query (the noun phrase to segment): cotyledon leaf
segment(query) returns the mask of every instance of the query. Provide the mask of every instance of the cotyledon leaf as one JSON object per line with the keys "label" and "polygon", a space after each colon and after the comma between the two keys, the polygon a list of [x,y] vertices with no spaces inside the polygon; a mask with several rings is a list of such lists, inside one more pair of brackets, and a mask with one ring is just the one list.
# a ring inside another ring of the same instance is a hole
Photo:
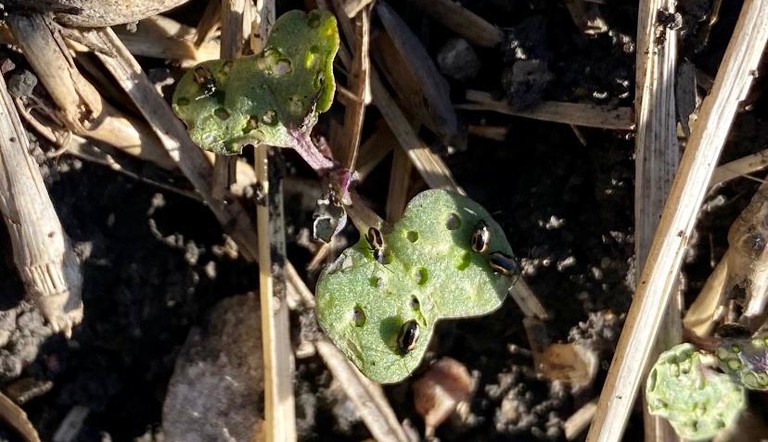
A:
{"label": "cotyledon leaf", "polygon": [[646,385],[646,403],[650,413],[667,419],[680,437],[692,441],[706,440],[712,438],[733,424],[746,405],[746,397],[744,389],[725,374],[718,373],[704,363],[704,355],[688,343],[680,344],[661,354],[650,371]]}
{"label": "cotyledon leaf", "polygon": [[736,338],[724,339],[718,346],[715,352],[719,366],[725,373],[731,375],[735,380],[748,389],[763,391],[768,390],[768,335],[762,334],[753,337],[740,339]]}
{"label": "cotyledon leaf", "polygon": [[[484,208],[469,198],[443,190],[429,190],[419,194],[410,201],[401,220],[395,224],[390,232],[383,232],[385,256],[378,262],[364,234],[358,243],[344,251],[338,259],[324,270],[319,279],[316,291],[318,321],[329,337],[366,376],[381,383],[393,383],[402,380],[417,368],[426,350],[436,322],[441,319],[477,316],[490,313],[501,305],[516,274],[495,273],[489,263],[489,253],[499,252],[512,257],[512,251],[501,228]],[[489,232],[487,253],[473,250],[470,243],[473,233],[484,222]],[[412,348],[404,349],[399,339],[404,326],[418,324],[418,333]]]}
{"label": "cotyledon leaf", "polygon": [[296,10],[287,12],[276,20],[262,53],[233,60],[215,60],[202,63],[191,69],[182,77],[174,93],[173,104],[174,111],[187,125],[192,140],[204,149],[220,154],[238,154],[245,143],[262,143],[282,147],[297,147],[305,144],[319,113],[326,111],[331,105],[335,89],[332,64],[339,45],[339,38],[335,18],[329,12],[316,10],[308,13]]}

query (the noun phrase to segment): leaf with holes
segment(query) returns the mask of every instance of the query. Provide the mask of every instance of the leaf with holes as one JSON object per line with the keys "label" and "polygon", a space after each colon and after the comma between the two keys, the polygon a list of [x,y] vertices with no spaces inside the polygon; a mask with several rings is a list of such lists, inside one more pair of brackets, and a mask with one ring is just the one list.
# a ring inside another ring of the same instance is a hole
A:
{"label": "leaf with holes", "polygon": [[733,338],[723,339],[717,348],[715,353],[720,368],[743,386],[751,390],[768,391],[768,335],[762,334],[749,338]]}
{"label": "leaf with holes", "polygon": [[187,126],[192,139],[203,149],[226,155],[239,153],[243,145],[263,143],[276,146],[315,150],[313,146],[307,146],[309,133],[316,122],[318,114],[327,110],[331,105],[335,89],[332,64],[339,45],[339,38],[335,18],[329,12],[316,10],[306,14],[301,11],[290,11],[280,17],[275,23],[262,53],[233,60],[215,60],[201,63],[186,73],[180,81],[173,97],[173,109]]}
{"label": "leaf with holes", "polygon": [[[516,268],[500,268],[497,262],[492,263],[493,256],[506,257],[512,263],[512,251],[501,228],[483,207],[466,197],[443,190],[429,190],[419,194],[409,203],[401,220],[379,238],[374,235],[362,235],[358,243],[344,251],[340,257],[323,271],[317,285],[317,315],[320,324],[330,338],[367,377],[382,383],[398,382],[415,370],[423,357],[437,321],[441,319],[477,316],[489,313],[500,306],[518,274]],[[482,245],[477,245],[478,232],[482,233]]]}
{"label": "leaf with holes", "polygon": [[687,342],[676,346],[660,355],[650,372],[646,384],[646,403],[650,413],[667,419],[680,437],[689,440],[702,440],[711,439],[734,423],[741,412],[746,406],[746,397],[744,389],[732,380],[728,375],[716,372],[706,361],[707,357]]}

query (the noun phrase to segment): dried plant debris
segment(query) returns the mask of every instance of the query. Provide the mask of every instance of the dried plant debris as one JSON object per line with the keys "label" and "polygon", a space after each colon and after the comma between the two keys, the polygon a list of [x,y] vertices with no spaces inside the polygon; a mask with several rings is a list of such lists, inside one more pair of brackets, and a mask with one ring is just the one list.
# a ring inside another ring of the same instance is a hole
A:
{"label": "dried plant debris", "polygon": [[32,2],[25,0],[5,0],[3,4],[6,12],[19,12],[27,14],[31,12],[52,13],[55,20],[60,23],[75,27],[103,27],[135,22],[181,5],[190,0],[134,0],[130,1],[118,0],[44,0]]}
{"label": "dried plant debris", "polygon": [[307,14],[296,10],[283,15],[275,22],[262,54],[231,60],[215,60],[202,63],[187,72],[180,81],[173,98],[173,109],[187,125],[192,139],[203,149],[225,155],[238,154],[244,144],[264,144],[294,148],[316,169],[314,162],[329,168],[330,164],[317,150],[308,137],[320,114],[329,109],[334,95],[335,85],[332,66],[339,44],[338,30],[334,16],[325,11],[313,11]]}
{"label": "dried plant debris", "polygon": [[461,402],[466,403],[471,399],[473,390],[473,381],[466,367],[459,362],[451,358],[443,357],[430,366],[429,370],[413,384],[414,394],[414,405],[417,412],[424,418],[425,426],[425,438],[433,437],[435,429],[454,413]]}
{"label": "dried plant debris", "polygon": [[553,343],[544,348],[542,352],[534,352],[534,358],[537,372],[550,381],[561,381],[571,386],[574,390],[579,391],[590,387],[594,381],[599,365],[599,359],[596,352],[578,343]]}
{"label": "dried plant debris", "polygon": [[384,383],[398,382],[408,376],[422,360],[438,319],[477,316],[487,314],[499,307],[505,298],[509,288],[519,278],[519,271],[503,231],[486,210],[469,198],[443,190],[428,190],[414,197],[406,208],[403,218],[388,232],[371,227],[362,235],[358,243],[344,251],[340,257],[323,271],[317,285],[317,312],[319,323],[331,339],[356,366],[370,379]]}
{"label": "dried plant debris", "polygon": [[23,409],[16,404],[4,394],[0,392],[0,417],[6,425],[14,429],[23,442],[40,442],[40,438],[36,430]]}
{"label": "dried plant debris", "polygon": [[731,380],[730,376],[719,373],[706,364],[706,357],[688,343],[678,345],[660,355],[649,375],[646,386],[646,400],[650,413],[667,419],[680,437],[690,440],[699,440],[710,439],[732,425],[746,405],[745,390]]}
{"label": "dried plant debris", "polygon": [[768,215],[768,190],[760,188],[755,194],[749,204],[732,224],[728,232],[728,249],[696,299],[689,309],[684,320],[685,325],[699,335],[707,334],[714,325],[717,315],[717,310],[736,288],[742,289],[746,296],[742,316],[739,321],[751,330],[758,330],[764,323],[767,316],[765,308],[768,303],[768,256],[768,229],[765,220]]}

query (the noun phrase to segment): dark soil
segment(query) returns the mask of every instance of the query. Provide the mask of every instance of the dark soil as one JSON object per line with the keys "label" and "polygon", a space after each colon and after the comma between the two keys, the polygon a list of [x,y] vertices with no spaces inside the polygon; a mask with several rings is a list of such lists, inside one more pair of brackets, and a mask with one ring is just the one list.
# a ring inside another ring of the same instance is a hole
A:
{"label": "dark soil", "polygon": [[[76,441],[159,441],[160,411],[176,357],[191,327],[202,325],[216,301],[258,288],[257,267],[228,256],[225,233],[207,208],[198,201],[65,155],[48,161],[37,151],[57,211],[84,264],[86,317],[69,341],[51,334],[38,313],[22,300],[24,292],[15,270],[7,236],[0,239],[6,251],[0,270],[3,299],[0,309],[0,380],[6,392],[31,385],[49,390],[23,405],[44,440],[49,440],[70,409],[79,404],[91,410]],[[477,382],[469,415],[446,422],[436,433],[443,441],[564,441],[562,423],[580,406],[598,395],[633,289],[633,211],[634,141],[632,134],[580,128],[587,144],[582,144],[569,126],[469,111],[460,115],[466,123],[507,126],[509,136],[504,143],[471,136],[466,150],[444,157],[456,178],[472,198],[484,205],[504,228],[525,269],[524,277],[553,317],[546,327],[554,342],[581,340],[599,352],[602,366],[593,390],[574,393],[565,384],[545,382],[535,375],[529,354],[513,348],[529,348],[520,311],[512,301],[485,317],[441,323],[427,359],[449,356],[465,364]],[[637,17],[636,2],[608,2],[601,7],[609,31],[587,38],[574,25],[563,2],[488,0],[467,5],[509,33],[503,49],[477,51],[482,66],[476,78],[451,85],[457,102],[466,88],[491,90],[520,108],[543,99],[632,106],[634,90],[634,40]],[[318,357],[297,360],[296,392],[301,440],[358,441],[370,436]],[[727,226],[749,199],[754,185],[745,179],[720,191],[725,198],[704,215],[697,242],[686,265],[689,293],[695,294],[726,245]],[[738,5],[726,4],[706,46],[698,38],[699,20],[708,10],[707,2],[682,1],[684,28],[682,54],[713,76],[738,14]],[[763,121],[765,106],[757,96],[751,109],[736,120],[725,156],[729,159],[763,148],[768,137]],[[402,2],[393,2],[433,54],[452,34]],[[310,253],[298,243],[298,232],[309,227],[312,207],[288,207],[290,260],[300,269],[309,261]],[[423,434],[423,421],[414,411],[410,380],[386,388],[395,411]],[[382,214],[391,161],[385,160],[358,189]],[[523,60],[540,60],[546,64],[542,74],[525,84],[511,80],[513,66]],[[297,156],[287,152],[288,172],[311,178]],[[639,440],[642,424],[636,415],[628,430],[629,440]],[[180,14],[192,24],[202,8],[185,7]],[[11,431],[4,431],[0,440],[16,440]],[[294,317],[295,336],[302,322]],[[338,118],[338,109],[323,118]]]}

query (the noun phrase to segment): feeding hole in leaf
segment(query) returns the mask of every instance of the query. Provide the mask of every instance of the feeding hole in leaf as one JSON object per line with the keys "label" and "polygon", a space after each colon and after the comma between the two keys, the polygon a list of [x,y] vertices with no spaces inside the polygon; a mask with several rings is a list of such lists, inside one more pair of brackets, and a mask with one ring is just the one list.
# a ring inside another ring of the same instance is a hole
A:
{"label": "feeding hole in leaf", "polygon": [[322,72],[320,72],[314,77],[313,82],[313,86],[317,89],[321,88],[323,86],[324,82],[324,78],[325,78]]}
{"label": "feeding hole in leaf", "polygon": [[377,276],[373,276],[369,278],[369,280],[370,286],[374,288],[380,288],[383,286],[383,282],[381,277]]}
{"label": "feeding hole in leaf", "polygon": [[290,60],[284,58],[277,61],[273,70],[274,75],[277,77],[283,76],[292,72],[292,68]]}
{"label": "feeding hole in leaf", "polygon": [[352,318],[353,322],[356,327],[360,327],[364,326],[367,318],[363,309],[358,303],[354,308]]}
{"label": "feeding hole in leaf", "polygon": [[448,230],[455,230],[461,227],[461,220],[459,216],[453,213],[448,217],[448,218],[445,225]]}
{"label": "feeding hole in leaf", "polygon": [[276,112],[272,109],[268,110],[262,115],[261,120],[264,124],[271,125],[273,125],[277,123]]}
{"label": "feeding hole in leaf", "polygon": [[243,133],[247,134],[256,129],[259,125],[258,120],[255,116],[250,116],[246,123],[246,124],[243,129]]}
{"label": "feeding hole in leaf", "polygon": [[424,267],[419,267],[416,271],[415,273],[416,281],[418,285],[422,286],[426,284],[428,280],[428,272],[426,268]]}
{"label": "feeding hole in leaf", "polygon": [[269,76],[279,76],[278,65],[280,61],[281,52],[277,49],[270,46],[264,50],[261,56],[256,61],[257,68]]}
{"label": "feeding hole in leaf", "polygon": [[458,270],[462,270],[462,271],[468,268],[471,262],[471,257],[470,253],[465,251],[466,252],[463,252],[459,258],[458,262],[456,263],[456,267]]}
{"label": "feeding hole in leaf", "polygon": [[208,134],[204,134],[203,137],[203,142],[211,144],[215,142],[216,140],[216,138],[214,134],[210,133]]}
{"label": "feeding hole in leaf", "polygon": [[229,119],[230,115],[230,113],[224,108],[220,107],[214,110],[214,115],[218,118],[223,121]]}
{"label": "feeding hole in leaf", "polygon": [[301,113],[303,106],[303,101],[301,96],[295,95],[288,98],[288,111],[294,114],[298,114]]}
{"label": "feeding hole in leaf", "polygon": [[320,18],[319,14],[313,11],[314,12],[310,12],[307,18],[307,23],[309,27],[314,28],[318,27],[320,23]]}
{"label": "feeding hole in leaf", "polygon": [[406,238],[409,242],[414,243],[419,239],[419,235],[418,232],[414,231],[408,231],[406,235]]}
{"label": "feeding hole in leaf", "polygon": [[416,310],[420,308],[420,302],[416,296],[411,296],[410,303],[409,302],[411,309]]}

